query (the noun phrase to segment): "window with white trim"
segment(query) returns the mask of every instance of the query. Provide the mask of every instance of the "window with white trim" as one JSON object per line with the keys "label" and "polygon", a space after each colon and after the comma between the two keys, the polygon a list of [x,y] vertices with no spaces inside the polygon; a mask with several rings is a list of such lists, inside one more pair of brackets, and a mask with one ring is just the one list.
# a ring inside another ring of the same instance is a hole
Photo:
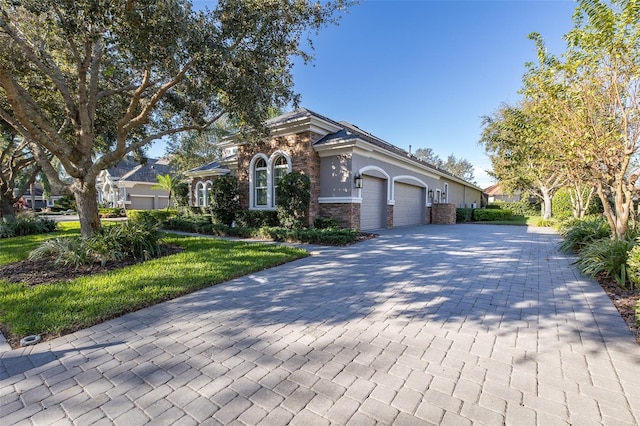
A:
{"label": "window with white trim", "polygon": [[444,183],[444,190],[441,198],[443,203],[446,203],[448,198],[448,183]]}
{"label": "window with white trim", "polygon": [[259,158],[254,164],[253,178],[254,190],[254,205],[257,207],[268,207],[268,193],[269,183],[267,162],[263,158]]}
{"label": "window with white trim", "polygon": [[273,190],[272,195],[273,205],[276,206],[276,189],[280,180],[285,175],[289,172],[289,165],[287,160],[285,156],[279,155],[273,162],[273,170],[272,175],[273,185],[272,183]]}
{"label": "window with white trim", "polygon": [[205,187],[203,182],[198,182],[196,186],[196,206],[204,206],[205,200]]}
{"label": "window with white trim", "polygon": [[434,202],[436,203],[440,203],[441,201],[441,191],[439,188],[437,191],[436,189],[436,194]]}

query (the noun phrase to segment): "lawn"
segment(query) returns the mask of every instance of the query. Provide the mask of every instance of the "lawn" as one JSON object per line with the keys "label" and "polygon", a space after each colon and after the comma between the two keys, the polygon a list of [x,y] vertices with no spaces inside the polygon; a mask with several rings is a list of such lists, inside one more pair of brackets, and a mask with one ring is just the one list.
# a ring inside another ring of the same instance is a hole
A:
{"label": "lawn", "polygon": [[[47,336],[55,336],[87,327],[117,316],[244,275],[308,256],[306,250],[278,245],[260,244],[167,234],[163,242],[185,248],[180,253],[111,271],[68,281],[32,286],[0,280],[0,323],[7,338],[13,343],[26,335],[39,334]],[[71,235],[79,233],[79,225],[63,223],[59,232],[46,235],[20,237],[0,240],[0,264],[13,262],[27,257],[29,252],[45,239],[58,235]]]}

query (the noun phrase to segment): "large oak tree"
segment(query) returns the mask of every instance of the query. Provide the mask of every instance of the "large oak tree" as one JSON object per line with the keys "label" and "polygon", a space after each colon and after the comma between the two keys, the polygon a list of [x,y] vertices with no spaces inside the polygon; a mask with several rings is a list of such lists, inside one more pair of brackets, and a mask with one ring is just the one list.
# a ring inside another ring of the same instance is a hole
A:
{"label": "large oak tree", "polygon": [[[83,237],[99,227],[95,181],[99,172],[111,166],[127,154],[141,150],[154,140],[189,130],[204,130],[226,114],[244,128],[259,130],[271,107],[283,107],[295,99],[291,72],[293,55],[311,58],[302,47],[303,37],[336,20],[336,14],[346,3],[342,1],[314,3],[304,0],[219,0],[212,11],[194,11],[189,0],[0,0],[0,106],[0,118],[11,125],[27,142],[54,189],[62,193],[72,193],[76,199]],[[73,181],[69,184],[62,181],[50,160],[56,157]]]}

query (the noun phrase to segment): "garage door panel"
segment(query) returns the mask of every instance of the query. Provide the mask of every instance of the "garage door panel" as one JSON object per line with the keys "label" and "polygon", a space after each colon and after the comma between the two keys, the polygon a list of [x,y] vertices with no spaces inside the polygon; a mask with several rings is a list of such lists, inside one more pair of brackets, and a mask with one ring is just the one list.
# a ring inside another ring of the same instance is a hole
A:
{"label": "garage door panel", "polygon": [[395,203],[394,208],[393,223],[394,227],[399,226],[419,225],[423,223],[424,199],[424,188],[416,186],[396,182],[394,188],[394,195]]}
{"label": "garage door panel", "polygon": [[154,207],[154,201],[153,197],[131,196],[130,198],[131,202],[130,209],[135,210],[152,210]]}
{"label": "garage door panel", "polygon": [[360,226],[361,230],[369,230],[380,229],[386,227],[386,184],[386,180],[368,176],[363,176],[363,187],[361,191],[362,200]]}

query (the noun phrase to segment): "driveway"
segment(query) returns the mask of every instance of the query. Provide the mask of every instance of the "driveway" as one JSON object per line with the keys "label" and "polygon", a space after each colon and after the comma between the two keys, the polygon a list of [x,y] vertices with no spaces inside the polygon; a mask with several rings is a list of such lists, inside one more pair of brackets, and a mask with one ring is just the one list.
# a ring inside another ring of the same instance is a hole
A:
{"label": "driveway", "polygon": [[349,247],[318,249],[314,256],[222,284],[45,343],[0,354],[0,408],[2,425],[23,424],[172,424],[357,425],[380,424],[592,425],[640,424],[640,348],[600,286],[571,267],[572,257],[557,253],[558,236],[544,229],[483,225],[430,225],[382,232],[379,238]]}

